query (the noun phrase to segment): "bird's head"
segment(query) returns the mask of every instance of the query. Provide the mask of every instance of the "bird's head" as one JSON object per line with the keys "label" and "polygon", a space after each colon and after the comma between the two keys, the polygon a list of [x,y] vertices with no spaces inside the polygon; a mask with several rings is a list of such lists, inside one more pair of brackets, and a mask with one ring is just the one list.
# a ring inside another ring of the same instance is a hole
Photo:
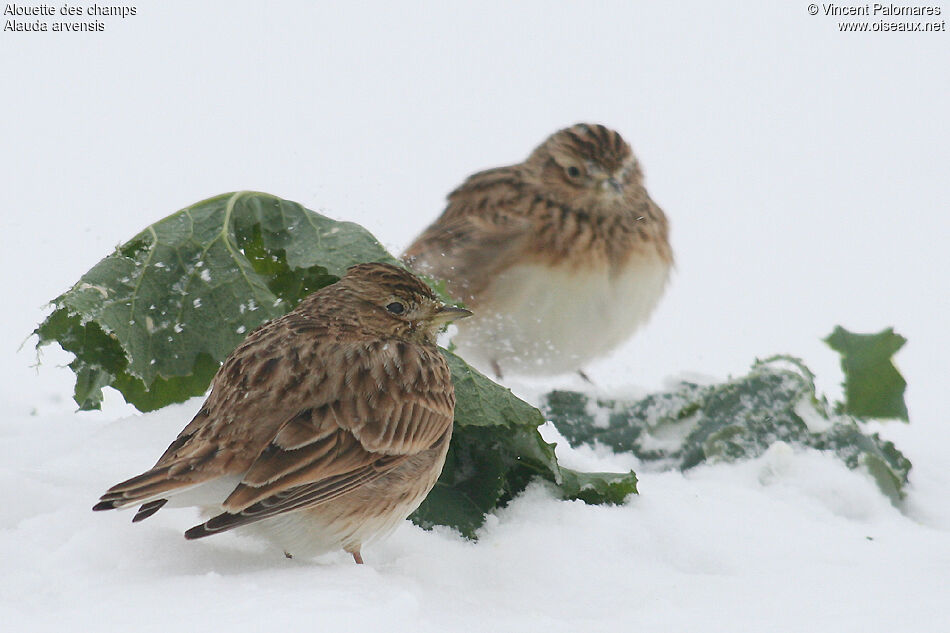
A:
{"label": "bird's head", "polygon": [[402,338],[426,344],[433,344],[440,328],[451,321],[471,316],[472,311],[444,304],[423,281],[409,271],[389,264],[367,263],[350,267],[338,283],[357,304],[354,308],[360,312],[362,323],[380,334]]}
{"label": "bird's head", "polygon": [[608,210],[627,208],[626,201],[639,196],[642,189],[642,172],[630,147],[618,133],[601,125],[581,123],[556,132],[543,142],[525,162],[526,176],[554,201],[576,208]]}

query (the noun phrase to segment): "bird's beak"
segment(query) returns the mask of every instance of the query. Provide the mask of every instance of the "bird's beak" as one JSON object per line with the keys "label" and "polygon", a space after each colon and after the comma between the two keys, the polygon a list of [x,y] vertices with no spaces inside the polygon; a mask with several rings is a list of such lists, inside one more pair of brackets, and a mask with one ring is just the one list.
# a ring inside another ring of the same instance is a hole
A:
{"label": "bird's beak", "polygon": [[432,322],[438,324],[442,324],[468,317],[474,315],[471,311],[466,309],[452,306],[441,306],[434,314],[432,318]]}

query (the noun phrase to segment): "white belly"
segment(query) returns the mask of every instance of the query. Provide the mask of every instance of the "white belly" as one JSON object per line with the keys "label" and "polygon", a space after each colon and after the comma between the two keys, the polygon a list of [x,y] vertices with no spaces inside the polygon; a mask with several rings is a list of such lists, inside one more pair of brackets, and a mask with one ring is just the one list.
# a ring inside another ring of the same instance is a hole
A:
{"label": "white belly", "polygon": [[626,340],[648,319],[664,290],[669,277],[670,265],[657,256],[634,256],[623,271],[611,277],[606,267],[598,270],[543,266],[534,264],[514,266],[499,276],[486,292],[473,317],[458,322],[459,331],[453,340],[463,358],[487,371],[496,363],[502,371],[529,374],[554,374],[578,370],[591,360],[606,354]]}

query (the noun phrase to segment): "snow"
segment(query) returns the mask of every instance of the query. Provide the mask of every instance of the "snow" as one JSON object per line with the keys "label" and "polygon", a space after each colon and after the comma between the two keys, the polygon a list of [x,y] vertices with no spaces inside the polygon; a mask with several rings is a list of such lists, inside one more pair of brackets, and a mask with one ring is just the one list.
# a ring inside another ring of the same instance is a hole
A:
{"label": "snow", "polygon": [[[0,50],[8,73],[0,120],[4,220],[0,384],[0,617],[9,630],[259,630],[265,626],[360,631],[889,631],[949,630],[950,516],[947,405],[950,200],[950,97],[948,33],[838,33],[835,18],[808,15],[805,3],[727,3],[482,3],[144,2],[134,17],[108,19],[103,33],[1,33]],[[520,160],[551,131],[581,120],[601,121],[623,132],[642,162],[649,191],[670,216],[677,269],[656,314],[629,344],[586,370],[596,390],[574,378],[509,381],[515,392],[529,397],[557,385],[614,397],[660,389],[674,376],[724,378],[744,372],[755,358],[786,352],[803,357],[830,398],[840,395],[838,358],[819,341],[838,324],[860,332],[892,326],[910,340],[896,360],[907,381],[911,424],[873,424],[914,462],[907,500],[894,509],[865,473],[850,471],[830,456],[777,444],[756,461],[699,467],[685,474],[642,469],[633,457],[598,448],[557,449],[565,465],[592,470],[637,469],[641,494],[620,508],[559,501],[539,483],[489,519],[475,544],[443,528],[428,533],[406,523],[388,540],[365,548],[362,568],[343,554],[292,561],[234,533],[188,543],[180,535],[198,519],[190,509],[167,509],[133,527],[130,514],[89,511],[104,488],[149,466],[200,405],[200,398],[143,416],[109,392],[102,412],[74,412],[69,355],[47,347],[38,370],[28,334],[47,313],[43,305],[124,240],[178,208],[228,190],[263,190],[365,226],[397,253],[440,211],[445,194],[473,170]]]}

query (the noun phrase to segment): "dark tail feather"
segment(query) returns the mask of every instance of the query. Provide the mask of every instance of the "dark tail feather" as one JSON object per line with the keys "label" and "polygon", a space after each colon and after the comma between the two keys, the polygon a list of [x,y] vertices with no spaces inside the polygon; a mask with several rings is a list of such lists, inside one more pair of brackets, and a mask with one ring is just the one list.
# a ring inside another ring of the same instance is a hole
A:
{"label": "dark tail feather", "polygon": [[141,521],[153,515],[167,503],[168,499],[159,499],[144,504],[139,508],[132,520],[133,523]]}
{"label": "dark tail feather", "polygon": [[204,524],[200,524],[189,529],[184,533],[185,539],[192,540],[205,537],[210,535],[214,533],[213,531],[208,531]]}
{"label": "dark tail feather", "polygon": [[101,496],[99,502],[92,509],[96,511],[116,509],[131,505],[143,504],[134,521],[145,519],[156,511],[166,502],[168,492],[173,494],[198,483],[190,478],[190,471],[170,475],[171,466],[156,468],[120,483],[112,487]]}
{"label": "dark tail feather", "polygon": [[201,538],[231,529],[240,525],[245,525],[267,517],[250,517],[240,514],[223,513],[213,517],[204,523],[193,527],[185,532],[185,538],[191,540]]}

